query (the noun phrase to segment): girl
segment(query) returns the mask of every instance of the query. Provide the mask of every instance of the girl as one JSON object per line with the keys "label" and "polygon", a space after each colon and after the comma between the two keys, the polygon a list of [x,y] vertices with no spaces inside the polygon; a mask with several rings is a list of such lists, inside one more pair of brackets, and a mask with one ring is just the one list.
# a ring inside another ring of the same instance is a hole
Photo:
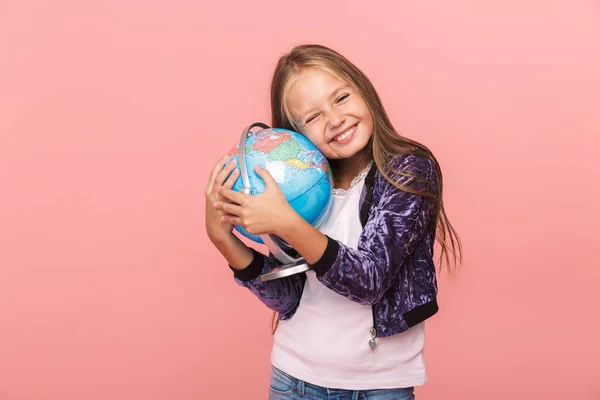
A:
{"label": "girl", "polygon": [[[237,282],[251,290],[264,304],[276,312],[270,395],[272,399],[325,399],[329,398],[368,399],[414,399],[413,388],[427,380],[424,359],[424,321],[437,312],[437,285],[433,255],[436,233],[441,249],[440,259],[450,268],[450,255],[458,262],[463,254],[461,244],[445,213],[442,198],[442,176],[438,162],[426,147],[396,133],[371,82],[360,70],[337,52],[317,44],[297,47],[280,59],[273,76],[271,90],[272,126],[294,130],[306,136],[329,160],[334,180],[333,204],[327,218],[316,230],[295,213],[267,171],[257,167],[256,172],[266,183],[265,192],[252,196],[230,190],[240,173],[232,163],[223,168],[225,158],[219,161],[212,172],[206,192],[206,221],[209,238],[228,262]],[[274,233],[292,246],[312,267],[308,272],[261,283],[259,275],[279,265],[277,259],[265,256],[245,245],[231,230],[236,223],[252,234]]]}

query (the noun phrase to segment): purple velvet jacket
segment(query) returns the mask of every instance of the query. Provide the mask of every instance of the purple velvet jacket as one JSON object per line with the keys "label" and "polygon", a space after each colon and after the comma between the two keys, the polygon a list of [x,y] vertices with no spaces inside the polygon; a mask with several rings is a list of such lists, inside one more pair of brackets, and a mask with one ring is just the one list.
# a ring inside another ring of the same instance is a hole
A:
{"label": "purple velvet jacket", "polygon": [[[433,252],[436,230],[436,201],[430,198],[409,193],[398,189],[387,181],[373,164],[361,197],[360,207],[363,215],[363,230],[356,250],[328,237],[328,243],[322,258],[311,266],[320,282],[332,290],[352,301],[372,306],[376,337],[386,337],[402,332],[432,316],[438,311],[436,274],[433,259]],[[304,273],[265,282],[260,281],[259,275],[279,265],[279,261],[272,256],[268,257],[254,250],[254,258],[250,265],[242,270],[234,270],[235,281],[251,290],[267,307],[278,312],[280,320],[292,318],[300,302],[306,277]],[[416,190],[438,192],[435,168],[430,160],[412,155],[394,158],[390,164],[388,174],[397,182]]]}

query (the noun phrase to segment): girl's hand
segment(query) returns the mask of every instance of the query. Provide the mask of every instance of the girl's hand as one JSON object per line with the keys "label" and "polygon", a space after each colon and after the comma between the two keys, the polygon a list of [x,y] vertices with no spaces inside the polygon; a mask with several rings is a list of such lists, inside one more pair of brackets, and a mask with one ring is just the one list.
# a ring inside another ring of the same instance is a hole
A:
{"label": "girl's hand", "polygon": [[230,202],[218,201],[214,207],[224,212],[221,220],[225,223],[242,226],[248,233],[256,235],[273,234],[282,237],[283,233],[291,226],[298,215],[292,208],[269,172],[257,165],[255,168],[256,172],[265,182],[265,189],[263,193],[256,195],[248,195],[234,191],[225,186],[220,188],[219,193]]}
{"label": "girl's hand", "polygon": [[239,169],[234,169],[236,165],[234,160],[229,163],[224,169],[223,165],[227,159],[227,155],[219,160],[213,169],[208,182],[205,194],[206,198],[206,213],[205,217],[207,234],[213,243],[221,242],[230,238],[233,236],[232,230],[233,228],[232,224],[222,218],[225,214],[223,210],[214,205],[226,200],[218,193],[221,188],[231,189],[239,175]]}

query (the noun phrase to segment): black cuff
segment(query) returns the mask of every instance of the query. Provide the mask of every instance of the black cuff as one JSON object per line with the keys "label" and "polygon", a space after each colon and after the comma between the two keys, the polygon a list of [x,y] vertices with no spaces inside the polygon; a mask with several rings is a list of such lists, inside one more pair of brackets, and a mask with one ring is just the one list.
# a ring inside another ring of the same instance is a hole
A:
{"label": "black cuff", "polygon": [[427,303],[421,305],[402,315],[408,327],[412,327],[419,323],[424,321],[432,316],[437,313],[439,309],[438,304],[435,298],[433,300]]}
{"label": "black cuff", "polygon": [[314,270],[317,276],[321,276],[325,274],[330,268],[333,264],[337,258],[339,249],[339,243],[335,240],[326,235],[328,242],[325,250],[323,254],[319,260],[315,263],[311,265],[311,269]]}
{"label": "black cuff", "polygon": [[250,249],[253,253],[253,258],[250,264],[246,268],[242,269],[236,269],[229,265],[230,269],[234,272],[234,277],[244,282],[253,280],[260,276],[264,265],[264,255],[261,253],[251,248]]}

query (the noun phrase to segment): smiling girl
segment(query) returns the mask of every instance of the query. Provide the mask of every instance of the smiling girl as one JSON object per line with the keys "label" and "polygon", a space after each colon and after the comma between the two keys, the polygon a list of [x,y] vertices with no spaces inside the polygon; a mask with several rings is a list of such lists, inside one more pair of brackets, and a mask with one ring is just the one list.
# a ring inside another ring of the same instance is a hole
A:
{"label": "smiling girl", "polygon": [[[442,200],[442,174],[437,160],[428,148],[399,134],[395,131],[371,82],[358,68],[337,52],[319,45],[304,45],[295,48],[278,61],[271,85],[272,126],[294,130],[306,136],[329,160],[334,178],[333,202],[327,219],[316,229],[294,212],[268,172],[258,167],[256,172],[266,183],[265,192],[252,196],[230,190],[240,173],[232,162],[223,169],[224,159],[219,161],[212,172],[206,191],[206,222],[209,238],[228,262],[237,282],[251,290],[266,306],[278,313],[271,358],[272,368],[270,395],[272,399],[414,399],[413,386],[425,384],[427,377],[424,356],[424,321],[438,311],[434,244],[437,238],[441,250],[439,260],[450,269],[463,256],[460,241],[447,217]],[[262,283],[259,276],[277,266],[279,262],[246,246],[231,230],[236,223],[252,234],[275,234],[292,246],[312,266],[308,272]]]}

